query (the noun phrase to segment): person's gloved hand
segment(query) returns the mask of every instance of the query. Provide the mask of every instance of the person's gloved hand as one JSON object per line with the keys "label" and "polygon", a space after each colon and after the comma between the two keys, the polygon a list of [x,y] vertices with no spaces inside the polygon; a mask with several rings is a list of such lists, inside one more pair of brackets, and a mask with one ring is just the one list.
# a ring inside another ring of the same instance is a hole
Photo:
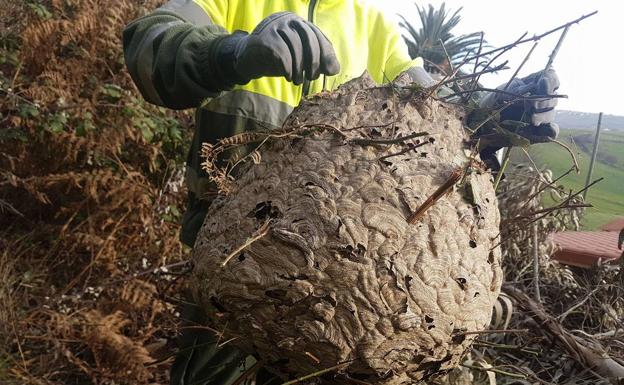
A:
{"label": "person's gloved hand", "polygon": [[[501,111],[501,121],[521,121],[529,124],[515,132],[526,138],[532,143],[546,142],[556,138],[559,132],[559,126],[553,122],[555,117],[555,108],[557,104],[557,98],[545,98],[543,99],[521,100],[512,104],[508,107]],[[535,96],[544,95],[554,95],[559,87],[559,78],[553,69],[548,70],[537,72],[521,79],[514,79],[505,91],[514,94]],[[480,102],[480,107],[496,109],[516,98],[508,94],[492,92],[485,96]],[[504,85],[497,88],[503,90]]]}
{"label": "person's gloved hand", "polygon": [[245,32],[238,31],[226,37],[218,44],[217,53],[217,59],[225,74],[233,77],[236,84],[245,84],[251,80],[266,76],[282,76],[298,85],[303,83],[304,79],[311,80],[317,79],[321,74],[334,75],[339,72],[340,66],[332,45],[318,27],[306,20],[291,12],[279,12],[266,17],[249,35]]}

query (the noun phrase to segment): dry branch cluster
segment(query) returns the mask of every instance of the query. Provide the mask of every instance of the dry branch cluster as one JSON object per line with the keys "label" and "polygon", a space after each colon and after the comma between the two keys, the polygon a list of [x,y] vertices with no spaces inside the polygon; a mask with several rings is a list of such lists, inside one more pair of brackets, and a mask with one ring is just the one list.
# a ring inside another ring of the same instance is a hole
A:
{"label": "dry branch cluster", "polygon": [[[496,384],[531,384],[535,383],[591,385],[619,383],[615,377],[621,376],[624,362],[624,346],[622,342],[623,276],[621,266],[598,266],[589,270],[566,267],[549,258],[556,249],[550,237],[553,231],[578,230],[582,209],[576,206],[582,202],[581,197],[569,199],[576,194],[566,190],[561,183],[559,175],[553,176],[549,170],[540,171],[525,165],[509,168],[499,188],[498,195],[501,211],[501,234],[505,280],[503,291],[506,295],[500,297],[496,312],[503,312],[493,320],[491,333],[481,335],[473,345],[472,358],[481,365],[464,365],[461,371],[454,373],[453,379],[473,378],[475,384],[493,384],[485,374],[496,376]],[[535,255],[533,225],[537,228],[537,252],[539,271],[537,286],[535,280]],[[537,287],[542,301],[535,300]],[[455,385],[473,382],[450,381]],[[566,207],[552,211],[553,207]],[[551,202],[551,207],[545,207],[547,202]]]}
{"label": "dry branch cluster", "polygon": [[29,2],[10,0],[0,6],[0,179],[0,382],[25,384],[110,383],[124,384],[167,383],[168,364],[145,366],[159,358],[165,340],[174,338],[177,321],[173,305],[162,300],[178,286],[171,276],[141,273],[177,260],[184,255],[178,239],[178,223],[182,201],[180,160],[184,154],[182,133],[187,119],[143,103],[124,68],[120,32],[126,23],[158,5],[159,1],[136,1],[56,0]]}
{"label": "dry branch cluster", "polygon": [[[389,86],[377,86],[366,74],[329,93],[322,93],[302,102],[282,128],[259,147],[259,164],[252,163],[230,187],[228,195],[212,205],[195,246],[193,283],[198,301],[211,316],[216,328],[232,333],[232,343],[262,358],[269,369],[286,376],[303,375],[344,363],[327,381],[332,384],[340,376],[378,384],[407,384],[437,376],[456,366],[476,335],[470,333],[486,328],[502,279],[495,239],[498,232],[499,216],[490,172],[480,168],[480,162],[469,145],[461,120],[462,112],[426,97],[426,92],[405,87],[401,78]],[[415,214],[422,205],[430,208],[421,214]]]}

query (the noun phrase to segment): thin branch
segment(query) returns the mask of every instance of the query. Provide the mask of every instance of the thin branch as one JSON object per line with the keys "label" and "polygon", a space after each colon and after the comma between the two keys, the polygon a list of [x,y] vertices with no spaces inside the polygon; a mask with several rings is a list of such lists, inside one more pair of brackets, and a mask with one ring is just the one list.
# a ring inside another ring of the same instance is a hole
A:
{"label": "thin branch", "polygon": [[[560,204],[555,206],[552,206],[553,210],[549,210],[549,211],[525,224],[524,225],[526,226],[531,224],[542,219],[550,214],[555,211],[554,209],[560,208],[564,208],[574,197],[576,197],[603,180],[604,180],[604,176],[600,178],[595,180],[584,188],[580,190],[573,194],[570,194],[566,200]],[[511,239],[514,234],[512,231],[507,237],[503,238],[500,242],[493,246],[490,250],[492,250],[496,248],[508,240]],[[500,232],[497,236],[500,236]]]}
{"label": "thin branch", "polygon": [[353,144],[364,145],[377,145],[381,144],[385,145],[401,143],[405,141],[419,137],[425,136],[430,134],[427,132],[417,132],[419,133],[414,133],[406,136],[393,139],[372,139],[358,138],[350,139],[349,142]]}
{"label": "thin branch", "polygon": [[574,20],[557,27],[541,34],[528,38],[520,40],[505,46],[493,49],[484,53],[479,54],[469,58],[469,60],[473,60],[482,57],[487,56],[502,50],[506,50],[512,47],[529,42],[533,41],[534,42],[539,40],[553,33],[565,28],[569,26],[577,23],[596,14],[599,11],[595,11],[589,14],[584,15]]}
{"label": "thin branch", "polygon": [[551,187],[557,182],[569,174],[574,170],[574,167],[571,167],[570,169],[560,176],[556,178],[556,179],[542,187],[536,192],[526,199],[524,203],[520,208],[522,208],[526,206],[532,199],[548,188]]}
{"label": "thin branch", "polygon": [[506,61],[495,67],[476,72],[455,77],[449,79],[443,82],[441,82],[443,85],[448,83],[455,82],[459,80],[462,80],[474,78],[483,74],[495,72],[509,68],[505,66],[509,63]]}
{"label": "thin branch", "polygon": [[412,145],[414,144],[409,144],[409,147],[401,151],[383,156],[378,159],[378,161],[382,161],[388,158],[404,154],[430,143],[431,142],[426,141],[418,144]]}
{"label": "thin branch", "polygon": [[439,41],[442,47],[449,65],[452,74],[454,71],[454,69],[451,58],[450,57],[442,39],[439,39]]}
{"label": "thin branch", "polygon": [[505,371],[491,367],[489,368],[470,365],[462,363],[461,366],[465,367],[472,370],[487,371],[504,375],[510,377],[526,379],[527,378],[526,376],[522,374],[518,374]]}
{"label": "thin branch", "polygon": [[546,208],[534,211],[524,215],[520,215],[503,221],[502,220],[501,225],[507,224],[530,218],[536,215],[567,209],[586,208],[595,207],[591,204],[585,203],[579,204],[568,204],[560,207],[558,206]]}
{"label": "thin branch", "polygon": [[494,330],[487,330],[473,331],[461,332],[456,335],[470,335],[479,334],[477,335],[486,334],[490,334],[511,333],[528,333],[530,329],[498,329]]}
{"label": "thin branch", "polygon": [[449,95],[443,97],[443,99],[447,99],[461,94],[466,94],[466,93],[482,91],[486,92],[497,93],[517,98],[519,98],[515,101],[522,100],[536,100],[556,98],[568,98],[568,96],[563,94],[556,94],[534,95],[524,95],[498,89],[487,88],[483,87],[479,87],[479,88],[471,90],[459,91]]}
{"label": "thin branch", "polygon": [[318,377],[326,373],[328,373],[341,368],[348,364],[348,362],[344,362],[337,365],[318,371],[298,378],[287,382],[285,382],[281,385],[291,385],[302,382],[306,380]]}
{"label": "thin branch", "polygon": [[595,288],[589,293],[580,301],[571,307],[563,313],[557,317],[557,320],[562,323],[568,315],[581,306],[590,299],[592,295],[596,293],[598,290],[602,289],[602,286],[599,286]]}
{"label": "thin branch", "polygon": [[[517,46],[522,39],[527,35],[527,32],[526,32],[518,38],[515,42],[503,48],[500,53],[499,53],[491,59],[490,59],[485,67],[485,69],[487,69],[500,57],[505,53],[511,49]],[[480,76],[475,79],[474,87],[478,86],[478,83],[480,79]],[[469,99],[472,95],[472,93],[469,97]]]}
{"label": "thin branch", "polygon": [[[479,48],[477,52],[477,59],[475,59],[475,65],[472,73],[476,73],[479,65],[479,54],[480,56],[482,51],[484,38],[484,33],[482,30],[480,33],[480,39]],[[475,77],[469,88],[472,89],[477,87],[478,79],[478,77]],[[469,100],[470,100],[471,95],[469,95],[466,99],[462,98],[464,102],[464,103]]]}
{"label": "thin branch", "polygon": [[241,252],[246,248],[258,240],[262,238],[268,234],[270,221],[266,221],[255,233],[252,237],[248,238],[245,242],[229,254],[221,264],[223,268],[230,260]]}
{"label": "thin branch", "polygon": [[544,70],[545,71],[549,70],[551,68],[555,58],[557,55],[570,27],[570,25],[566,25],[554,49],[551,53],[549,57],[549,60]]}
{"label": "thin branch", "polygon": [[508,82],[503,89],[503,91],[506,91],[509,87],[520,71],[526,63],[537,46],[539,42],[535,42],[534,44],[523,60],[519,67],[517,68],[512,76]]}
{"label": "thin branch", "polygon": [[463,168],[460,167],[455,169],[448,178],[432,195],[428,197],[422,205],[413,213],[409,217],[407,221],[410,224],[414,224],[424,216],[425,212],[434,205],[440,199],[452,190],[455,185],[462,177],[464,172]]}
{"label": "thin branch", "polygon": [[550,139],[550,141],[559,145],[568,151],[568,152],[571,156],[574,163],[574,168],[576,169],[577,175],[580,171],[579,165],[576,158],[576,157],[570,147],[558,140],[554,139]]}
{"label": "thin branch", "polygon": [[508,165],[510,159],[511,149],[513,148],[508,148],[508,149],[505,154],[503,161],[499,170],[498,170],[496,178],[494,184],[494,191],[496,191],[497,190],[505,170]]}

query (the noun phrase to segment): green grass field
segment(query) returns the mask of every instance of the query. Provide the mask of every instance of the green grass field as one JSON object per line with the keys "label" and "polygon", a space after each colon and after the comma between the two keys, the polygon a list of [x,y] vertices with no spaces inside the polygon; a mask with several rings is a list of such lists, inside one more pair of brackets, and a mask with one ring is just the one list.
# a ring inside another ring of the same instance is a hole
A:
{"label": "green grass field", "polygon": [[[603,224],[624,215],[624,132],[607,131],[602,133],[598,153],[602,155],[603,161],[596,161],[592,177],[592,181],[604,176],[604,180],[589,190],[586,200],[595,207],[587,209],[582,222],[583,228],[587,230],[593,230],[598,228]],[[581,169],[580,174],[571,173],[559,182],[571,190],[578,191],[584,187],[589,166],[590,154],[585,152],[570,139],[585,134],[591,134],[591,140],[586,147],[591,152],[594,132],[587,130],[570,130],[562,129],[560,139],[571,147],[576,155]],[[572,161],[568,151],[555,144],[549,143],[533,145],[528,151],[538,166],[551,169],[555,178],[567,171],[572,165]],[[515,150],[512,156],[514,162],[527,162],[526,156],[520,151]],[[610,164],[604,163],[604,156],[609,156]]]}

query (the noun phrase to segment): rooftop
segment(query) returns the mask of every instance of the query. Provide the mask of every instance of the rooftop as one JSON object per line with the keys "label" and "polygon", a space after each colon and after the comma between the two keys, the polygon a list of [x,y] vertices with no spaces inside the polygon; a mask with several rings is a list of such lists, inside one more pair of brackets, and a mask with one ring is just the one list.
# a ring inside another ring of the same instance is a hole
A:
{"label": "rooftop", "polygon": [[568,231],[553,234],[553,240],[558,245],[559,249],[553,257],[557,260],[563,263],[581,267],[589,267],[601,260],[604,262],[612,262],[618,260],[623,253],[618,247],[619,231],[599,231],[595,232],[585,231]]}
{"label": "rooftop", "polygon": [[608,223],[607,223],[599,228],[603,231],[616,231],[618,232],[624,230],[624,217],[620,217]]}

